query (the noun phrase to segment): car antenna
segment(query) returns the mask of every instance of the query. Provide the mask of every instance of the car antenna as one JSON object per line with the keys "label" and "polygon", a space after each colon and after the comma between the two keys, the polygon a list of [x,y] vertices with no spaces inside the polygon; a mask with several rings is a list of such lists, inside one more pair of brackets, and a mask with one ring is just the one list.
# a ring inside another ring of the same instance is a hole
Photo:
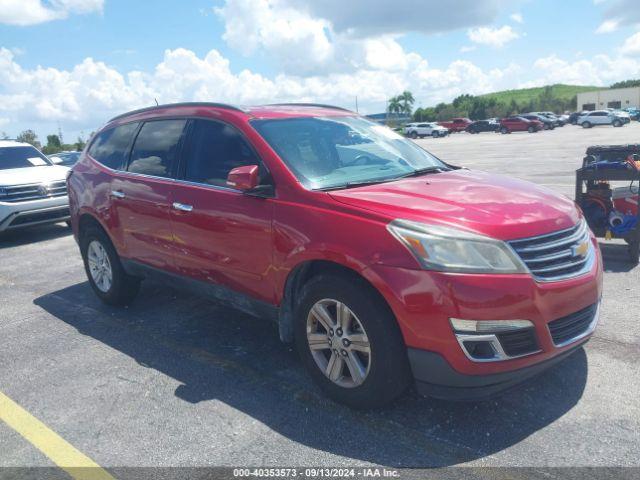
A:
{"label": "car antenna", "polygon": [[159,102],[158,104],[157,98],[154,98],[156,105],[157,106],[159,106]]}

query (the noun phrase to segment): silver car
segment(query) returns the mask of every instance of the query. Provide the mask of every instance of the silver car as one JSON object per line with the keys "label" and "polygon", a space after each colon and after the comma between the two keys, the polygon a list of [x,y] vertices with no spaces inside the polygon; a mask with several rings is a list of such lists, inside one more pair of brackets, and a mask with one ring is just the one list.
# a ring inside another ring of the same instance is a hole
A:
{"label": "silver car", "polygon": [[0,140],[0,233],[9,230],[42,224],[62,222],[69,220],[69,210],[66,183],[67,167],[56,165],[32,145],[13,141]]}

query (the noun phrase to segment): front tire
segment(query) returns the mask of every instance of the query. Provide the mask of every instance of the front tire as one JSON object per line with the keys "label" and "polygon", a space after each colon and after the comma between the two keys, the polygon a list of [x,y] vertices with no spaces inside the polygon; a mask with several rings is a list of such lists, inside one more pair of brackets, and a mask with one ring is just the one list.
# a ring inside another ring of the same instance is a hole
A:
{"label": "front tire", "polygon": [[109,238],[101,229],[94,227],[89,227],[83,234],[81,238],[81,251],[88,280],[95,294],[105,303],[111,305],[127,305],[137,296],[140,286],[140,279],[129,275],[125,272],[118,255]]}
{"label": "front tire", "polygon": [[332,274],[315,276],[303,288],[295,313],[294,332],[296,347],[306,369],[314,381],[326,395],[335,401],[357,409],[377,408],[390,403],[404,393],[411,380],[405,345],[395,319],[387,305],[368,284],[361,280]]}
{"label": "front tire", "polygon": [[622,122],[620,120],[616,120],[613,122],[613,126],[616,127],[620,127],[622,126]]}
{"label": "front tire", "polygon": [[531,126],[530,127],[529,126],[527,130],[528,132],[529,133],[535,133],[536,131],[535,127]]}
{"label": "front tire", "polygon": [[417,132],[414,131],[410,133],[410,138],[414,139],[414,140],[418,138],[418,136]]}
{"label": "front tire", "polygon": [[509,132],[509,131],[506,127],[502,127],[500,130],[501,133],[504,134],[508,134]]}
{"label": "front tire", "polygon": [[592,126],[590,122],[586,121],[582,123],[582,127],[586,129],[591,128]]}
{"label": "front tire", "polygon": [[438,131],[433,131],[432,133],[432,137],[434,138],[438,138],[440,135]]}

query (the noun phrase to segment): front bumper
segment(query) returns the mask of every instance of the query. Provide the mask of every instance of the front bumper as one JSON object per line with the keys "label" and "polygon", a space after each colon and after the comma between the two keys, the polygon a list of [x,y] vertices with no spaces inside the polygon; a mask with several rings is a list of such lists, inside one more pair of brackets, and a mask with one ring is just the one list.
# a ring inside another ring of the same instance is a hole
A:
{"label": "front bumper", "polygon": [[66,221],[70,218],[68,196],[60,196],[31,201],[10,203],[8,202],[0,202],[0,232],[38,225],[62,222]]}
{"label": "front bumper", "polygon": [[477,401],[486,399],[511,388],[539,374],[560,362],[572,354],[589,340],[577,341],[572,347],[549,359],[524,368],[505,372],[483,375],[467,375],[457,372],[440,354],[428,351],[408,348],[408,358],[414,375],[416,388],[420,394],[440,399],[462,401]]}
{"label": "front bumper", "polygon": [[[530,274],[506,275],[458,274],[375,265],[367,268],[368,279],[378,288],[389,304],[397,319],[406,344],[416,380],[429,386],[432,391],[439,381],[448,378],[468,378],[469,382],[490,385],[504,383],[507,387],[514,382],[510,378],[523,379],[542,369],[534,366],[552,363],[553,359],[563,357],[589,338],[591,333],[559,345],[554,343],[549,326],[551,322],[570,316],[599,302],[602,291],[602,260],[596,241],[592,238],[596,252],[596,257],[589,271],[579,276],[554,282],[537,282]],[[450,323],[451,318],[474,320],[528,320],[532,322],[539,349],[534,353],[498,361],[480,362],[468,358],[459,343]],[[419,373],[428,371],[415,361],[417,357],[431,359],[424,364],[445,365],[440,371],[449,370],[451,375],[440,374],[433,377]],[[446,380],[440,387],[456,387]],[[502,375],[510,380],[502,382]]]}

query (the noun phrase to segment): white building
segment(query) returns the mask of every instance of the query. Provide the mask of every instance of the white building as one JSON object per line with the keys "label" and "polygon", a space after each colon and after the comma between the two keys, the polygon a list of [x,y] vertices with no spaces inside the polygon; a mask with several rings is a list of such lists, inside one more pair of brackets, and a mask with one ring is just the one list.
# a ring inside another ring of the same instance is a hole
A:
{"label": "white building", "polygon": [[610,89],[578,93],[577,98],[577,110],[598,110],[608,108],[622,109],[631,107],[640,108],[640,87],[630,87],[632,88]]}

